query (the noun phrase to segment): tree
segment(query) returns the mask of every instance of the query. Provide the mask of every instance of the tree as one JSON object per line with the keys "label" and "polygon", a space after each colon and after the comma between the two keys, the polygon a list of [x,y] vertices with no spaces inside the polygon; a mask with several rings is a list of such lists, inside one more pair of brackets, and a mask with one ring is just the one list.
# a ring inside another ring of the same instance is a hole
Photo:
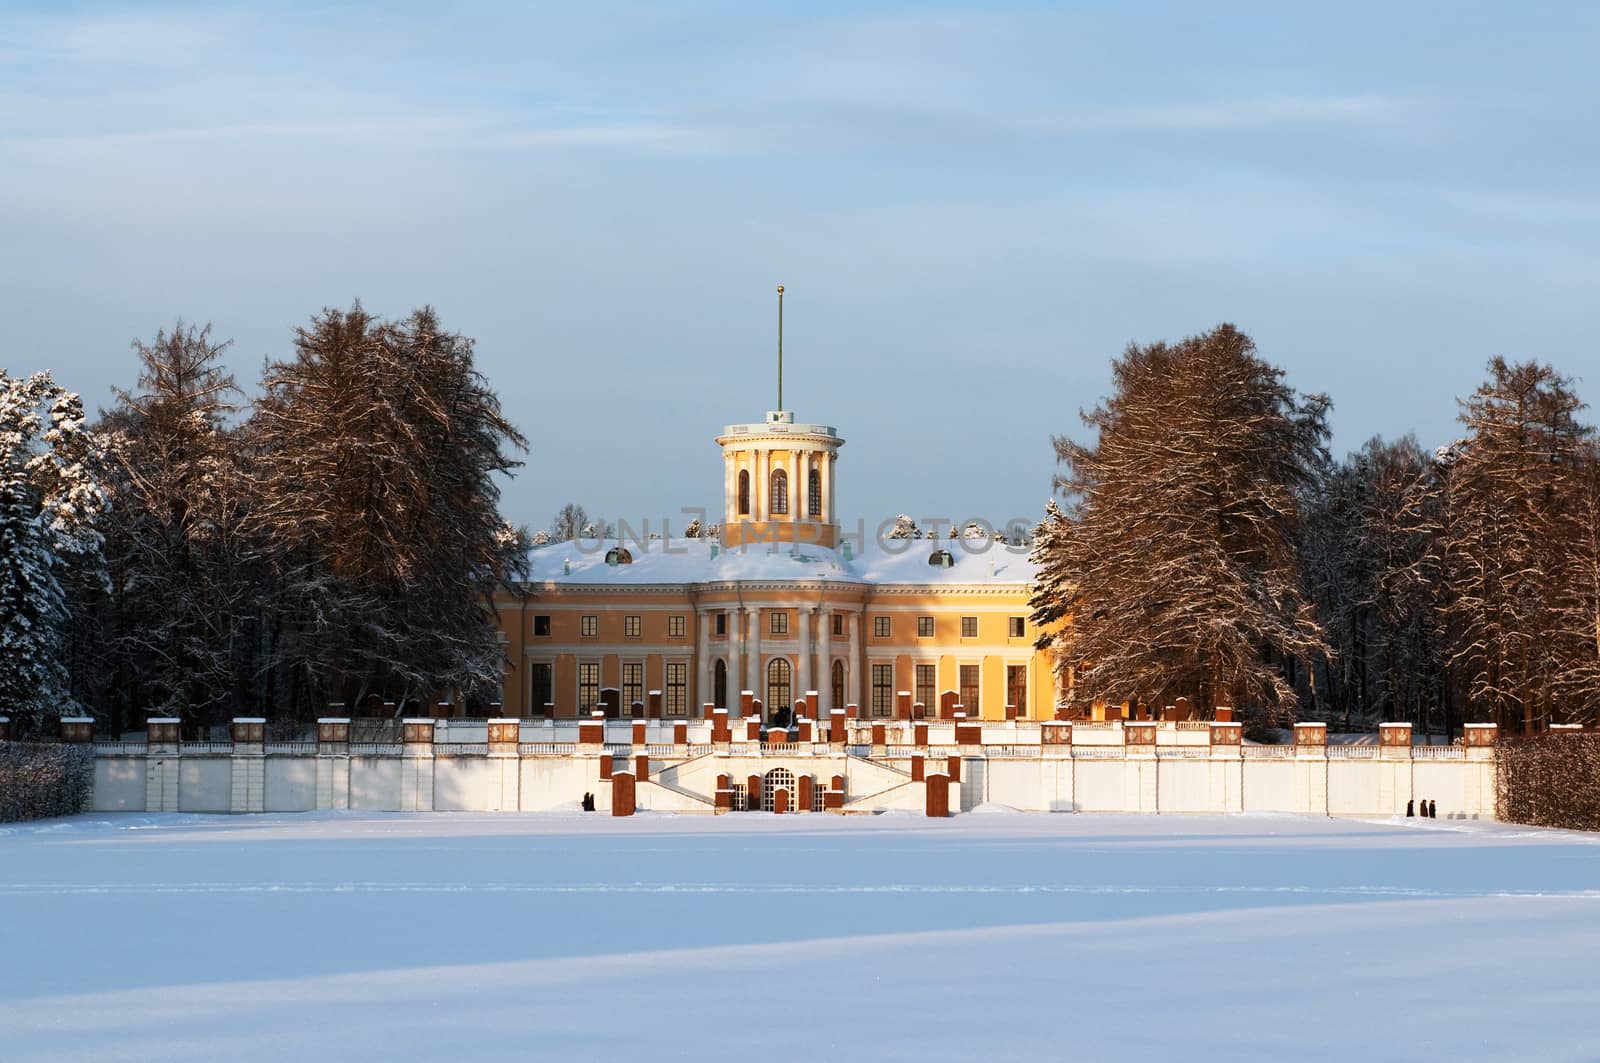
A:
{"label": "tree", "polygon": [[249,433],[261,459],[251,518],[269,549],[279,584],[274,658],[289,669],[301,701],[336,690],[357,703],[370,692],[391,693],[402,706],[407,698],[499,687],[504,665],[489,596],[525,557],[528,542],[499,519],[497,477],[519,465],[504,450],[526,445],[473,365],[473,341],[443,329],[431,309],[418,310],[401,322],[380,322],[357,304],[348,311],[326,310],[297,332],[295,359],[268,365]]}
{"label": "tree", "polygon": [[228,343],[211,341],[210,326],[188,328],[180,320],[171,332],[160,331],[153,342],[132,344],[141,364],[137,392],[117,391],[119,405],[102,420],[100,432],[109,453],[114,506],[107,528],[107,554],[112,577],[112,660],[119,675],[115,696],[134,689],[145,693],[153,709],[203,724],[224,723],[248,688],[248,653],[242,642],[259,588],[250,580],[251,546],[243,532],[247,488],[230,419],[237,411],[238,388],[219,361]]}
{"label": "tree", "polygon": [[1555,667],[1551,693],[1566,721],[1592,725],[1600,720],[1600,443],[1588,439],[1576,455],[1576,472],[1568,505],[1564,507],[1559,538],[1563,548],[1557,555],[1554,584],[1551,649]]}
{"label": "tree", "polygon": [[617,535],[613,523],[603,521],[597,522],[591,519],[581,504],[567,502],[555,516],[549,529],[549,541],[553,543],[567,542],[581,538],[588,539],[608,539]]}
{"label": "tree", "polygon": [[1580,453],[1593,432],[1575,419],[1582,407],[1567,378],[1539,362],[1510,363],[1498,356],[1489,363],[1489,379],[1461,404],[1461,419],[1470,431],[1441,464],[1443,512],[1440,559],[1447,583],[1446,614],[1451,623],[1451,665],[1459,670],[1479,711],[1503,726],[1532,730],[1551,720],[1555,709],[1559,606],[1566,540],[1573,527],[1568,504],[1580,495]]}
{"label": "tree", "polygon": [[1301,497],[1325,457],[1327,398],[1298,395],[1283,382],[1283,373],[1257,356],[1252,340],[1229,324],[1176,344],[1131,345],[1113,364],[1114,394],[1105,404],[1081,416],[1099,437],[1092,447],[1058,436],[1054,447],[1064,470],[1055,481],[1065,503],[1059,520],[1048,516],[1035,549],[1042,567],[1033,603],[1035,618],[1071,620],[1041,636],[1040,644],[1055,651],[1058,670],[1075,674],[1070,696],[1074,705],[1186,697],[1203,706],[1250,704],[1288,714],[1298,706],[1292,663],[1329,651],[1304,586],[1300,555]]}
{"label": "tree", "polygon": [[85,428],[81,401],[43,373],[20,379],[0,370],[0,711],[16,718],[20,730],[32,728],[62,713],[82,711],[71,695],[66,643],[70,612],[62,581],[71,569],[97,573],[101,564],[102,539],[96,525],[108,502],[94,472],[99,444]]}

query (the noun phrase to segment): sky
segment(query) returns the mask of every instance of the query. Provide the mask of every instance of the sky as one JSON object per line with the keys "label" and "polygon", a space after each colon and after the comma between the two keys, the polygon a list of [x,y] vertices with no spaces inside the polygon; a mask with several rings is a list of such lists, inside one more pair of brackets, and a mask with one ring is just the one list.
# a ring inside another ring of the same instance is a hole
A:
{"label": "sky", "polygon": [[776,284],[785,284],[785,400],[799,420],[834,425],[847,440],[837,469],[841,516],[1037,517],[1050,493],[1053,434],[1084,435],[1078,413],[1108,393],[1110,361],[1129,343],[1179,339],[1231,320],[1297,388],[1331,394],[1335,452],[1412,430],[1430,447],[1454,438],[1457,407],[1494,355],[1550,361],[1600,403],[1600,351],[1594,340],[1600,245],[1600,5],[1540,3],[582,4],[81,4],[6,0],[0,17],[0,368],[51,371],[95,408],[137,376],[128,344],[184,317],[233,340],[228,362],[248,390],[315,311],[356,301],[387,317],[429,303],[449,327],[476,338],[478,364],[531,444],[501,503],[509,520],[541,527],[565,501],[633,522],[721,504],[722,469],[713,438],[724,424],[758,421],[775,405]]}

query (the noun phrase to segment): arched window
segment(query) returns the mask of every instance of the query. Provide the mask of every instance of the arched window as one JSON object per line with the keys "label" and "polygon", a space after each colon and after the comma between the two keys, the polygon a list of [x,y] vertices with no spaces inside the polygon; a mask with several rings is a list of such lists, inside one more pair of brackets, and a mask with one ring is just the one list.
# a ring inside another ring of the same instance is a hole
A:
{"label": "arched window", "polygon": [[767,698],[765,703],[769,717],[779,708],[791,705],[792,701],[791,678],[791,668],[788,659],[779,657],[769,662],[767,678]]}
{"label": "arched window", "polygon": [[791,811],[795,810],[796,780],[792,772],[784,768],[773,768],[764,775],[761,799],[761,811],[774,812],[775,796],[779,789],[787,790],[788,795],[788,807]]}
{"label": "arched window", "polygon": [[740,470],[738,476],[737,499],[737,510],[739,515],[746,516],[750,514],[750,475],[748,470]]}
{"label": "arched window", "polygon": [[817,468],[811,468],[808,474],[808,512],[810,517],[818,518],[823,517],[821,497],[821,471]]}
{"label": "arched window", "polygon": [[831,689],[832,695],[831,708],[840,709],[845,708],[845,670],[843,661],[835,659],[832,664],[831,673]]}
{"label": "arched window", "polygon": [[783,469],[775,469],[771,475],[771,485],[770,512],[775,515],[781,515],[789,513],[787,476]]}
{"label": "arched window", "polygon": [[713,690],[711,699],[714,706],[724,708],[728,707],[727,700],[727,662],[720,658],[715,661],[713,672]]}

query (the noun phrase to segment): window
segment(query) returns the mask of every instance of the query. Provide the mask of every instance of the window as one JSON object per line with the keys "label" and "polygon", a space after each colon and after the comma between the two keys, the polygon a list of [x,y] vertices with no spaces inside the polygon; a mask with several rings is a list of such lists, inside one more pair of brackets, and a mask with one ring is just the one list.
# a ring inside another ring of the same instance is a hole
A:
{"label": "window", "polygon": [[789,512],[787,475],[783,469],[774,469],[771,475],[770,484],[770,512],[774,515],[785,515]]}
{"label": "window", "polygon": [[917,620],[917,636],[920,638],[931,638],[934,634],[934,618],[930,616],[920,616]]}
{"label": "window", "polygon": [[874,638],[888,638],[891,634],[891,622],[892,618],[888,616],[875,616],[873,619],[873,632]]}
{"label": "window", "polygon": [[550,637],[551,633],[551,617],[548,615],[535,615],[533,622],[533,633],[535,637]]}
{"label": "window", "polygon": [[927,707],[932,707],[936,706],[935,686],[936,682],[936,666],[932,664],[916,664],[915,669],[915,681],[914,700]]}
{"label": "window", "polygon": [[748,470],[740,470],[738,477],[737,497],[738,505],[738,514],[742,516],[750,515],[750,475]]}
{"label": "window", "polygon": [[968,718],[976,718],[979,714],[980,665],[960,665],[959,670],[959,688],[961,704]]}
{"label": "window", "polygon": [[1025,619],[1022,617],[1008,617],[1008,636],[1011,638],[1021,638],[1025,637]]}
{"label": "window", "polygon": [[1007,705],[1015,707],[1019,715],[1026,715],[1027,697],[1027,689],[1026,666],[1018,665],[1008,665],[1006,670],[1007,684],[1007,693],[1006,697]]}
{"label": "window", "polygon": [[715,614],[714,625],[714,633],[719,636],[725,636],[727,633],[727,613],[724,611],[720,611]]}
{"label": "window", "polygon": [[965,616],[961,618],[961,638],[976,638],[978,634],[978,618],[974,616]]}
{"label": "window", "polygon": [[585,717],[598,706],[599,696],[599,662],[581,662],[578,667],[579,688],[578,693],[578,707],[580,716]]}
{"label": "window", "polygon": [[892,664],[872,664],[871,669],[872,684],[871,697],[871,715],[875,717],[891,717],[893,713],[894,681]]}
{"label": "window", "polygon": [[553,664],[545,662],[532,664],[530,677],[531,695],[530,715],[546,715],[546,706],[553,702]]}
{"label": "window", "polygon": [[666,668],[666,683],[664,712],[665,716],[681,717],[686,715],[686,679],[687,665],[682,663],[667,663]]}
{"label": "window", "polygon": [[638,662],[631,662],[622,664],[622,701],[624,709],[630,709],[637,702],[643,702],[643,664]]}
{"label": "window", "polygon": [[789,614],[781,609],[770,613],[769,620],[769,630],[772,635],[786,635],[789,630]]}
{"label": "window", "polygon": [[832,634],[835,636],[843,636],[845,633],[845,616],[841,613],[834,613],[832,617]]}
{"label": "window", "polygon": [[726,661],[720,658],[715,661],[713,672],[713,681],[712,702],[715,707],[727,707],[727,685],[728,671]]}
{"label": "window", "polygon": [[637,638],[642,635],[642,617],[639,615],[626,615],[624,618],[624,637]]}
{"label": "window", "polygon": [[766,709],[769,720],[775,715],[780,708],[792,707],[791,669],[789,662],[786,658],[776,658],[769,662],[767,673],[767,692]]}
{"label": "window", "polygon": [[831,708],[843,709],[846,703],[845,684],[845,672],[843,660],[834,660],[831,669],[831,689],[832,697]]}
{"label": "window", "polygon": [[680,614],[674,614],[668,616],[667,631],[668,637],[676,638],[680,638],[684,637],[686,628],[686,619],[684,615]]}
{"label": "window", "polygon": [[580,622],[580,636],[585,637],[595,637],[598,633],[598,616],[591,614],[582,616]]}
{"label": "window", "polygon": [[810,517],[818,518],[823,517],[821,497],[821,473],[819,469],[813,468],[808,472],[808,510]]}

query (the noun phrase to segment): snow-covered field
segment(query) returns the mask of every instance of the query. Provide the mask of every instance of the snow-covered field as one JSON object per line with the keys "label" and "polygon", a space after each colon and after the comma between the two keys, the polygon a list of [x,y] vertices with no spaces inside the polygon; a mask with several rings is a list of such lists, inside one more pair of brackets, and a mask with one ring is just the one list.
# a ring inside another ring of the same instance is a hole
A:
{"label": "snow-covered field", "polygon": [[1381,823],[1257,816],[1206,818],[982,814],[942,821],[914,817],[474,815],[101,816],[0,829],[0,1059],[341,1059],[769,1060],[930,1059],[1592,1060],[1600,1056],[1600,837],[1447,820]]}

